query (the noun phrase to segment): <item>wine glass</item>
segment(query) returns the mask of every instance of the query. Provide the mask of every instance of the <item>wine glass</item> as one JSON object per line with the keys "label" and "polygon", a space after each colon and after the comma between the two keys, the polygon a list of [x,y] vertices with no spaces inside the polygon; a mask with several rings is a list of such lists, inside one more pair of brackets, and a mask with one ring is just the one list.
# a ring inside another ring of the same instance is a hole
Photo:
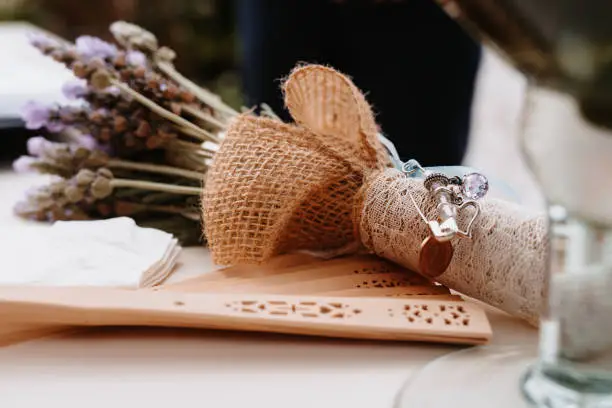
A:
{"label": "wine glass", "polygon": [[[444,407],[458,404],[474,408],[494,406],[498,408],[528,406],[558,408],[595,408],[612,407],[612,23],[612,2],[604,0],[459,0],[452,2],[439,0],[448,12],[478,38],[492,44],[528,77],[528,82],[522,122],[521,145],[524,155],[547,200],[549,220],[548,265],[546,293],[540,324],[540,347],[477,347],[450,354],[431,363],[407,383],[398,396],[396,407]],[[426,394],[419,390],[432,389],[444,385],[444,392]]]}

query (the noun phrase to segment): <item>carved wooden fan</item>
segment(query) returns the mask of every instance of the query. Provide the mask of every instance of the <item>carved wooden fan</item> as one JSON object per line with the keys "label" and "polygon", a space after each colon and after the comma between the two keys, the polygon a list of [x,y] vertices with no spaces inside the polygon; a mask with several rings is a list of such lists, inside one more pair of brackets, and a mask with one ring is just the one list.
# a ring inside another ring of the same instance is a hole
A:
{"label": "carved wooden fan", "polygon": [[24,340],[73,327],[100,326],[160,326],[273,332],[334,337],[386,340],[410,340],[465,344],[482,344],[489,340],[491,331],[486,315],[480,307],[453,294],[446,287],[431,283],[419,275],[374,256],[354,256],[325,261],[305,255],[286,255],[261,266],[235,266],[176,283],[162,285],[152,289],[129,290],[104,288],[16,287],[0,287],[0,344]]}

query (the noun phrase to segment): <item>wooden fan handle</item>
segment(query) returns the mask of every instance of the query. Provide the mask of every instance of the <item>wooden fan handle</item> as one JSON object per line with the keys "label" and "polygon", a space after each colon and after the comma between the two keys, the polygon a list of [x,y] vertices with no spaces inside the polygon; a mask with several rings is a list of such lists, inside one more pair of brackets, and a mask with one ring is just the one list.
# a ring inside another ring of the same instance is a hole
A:
{"label": "wooden fan handle", "polygon": [[103,288],[1,287],[0,292],[0,320],[10,322],[55,324],[61,326],[163,326],[277,332],[310,335],[387,340],[411,340],[469,344],[485,344],[492,335],[484,310],[468,302],[447,300],[386,298],[382,299],[268,295],[258,294],[225,294],[221,295],[119,290]]}

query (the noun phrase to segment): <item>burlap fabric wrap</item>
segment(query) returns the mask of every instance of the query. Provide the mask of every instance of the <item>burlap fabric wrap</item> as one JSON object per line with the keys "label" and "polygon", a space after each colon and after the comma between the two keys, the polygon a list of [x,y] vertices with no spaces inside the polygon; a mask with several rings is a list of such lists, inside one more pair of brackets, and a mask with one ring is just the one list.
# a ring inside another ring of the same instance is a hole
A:
{"label": "burlap fabric wrap", "polygon": [[[292,251],[316,251],[330,256],[368,250],[417,271],[419,246],[429,232],[406,193],[409,189],[430,213],[433,208],[420,181],[406,177],[391,167],[387,153],[378,140],[374,116],[363,95],[347,77],[327,67],[309,65],[296,68],[283,84],[286,104],[296,123],[292,124],[246,114],[237,118],[229,128],[208,175],[202,203],[206,236],[215,262],[219,264],[260,263],[275,255]],[[456,240],[454,258],[448,270],[436,279],[449,287],[531,321],[536,321],[544,284],[544,248],[546,228],[544,217],[507,202],[491,199],[483,203],[483,211],[474,226],[474,240]]]}

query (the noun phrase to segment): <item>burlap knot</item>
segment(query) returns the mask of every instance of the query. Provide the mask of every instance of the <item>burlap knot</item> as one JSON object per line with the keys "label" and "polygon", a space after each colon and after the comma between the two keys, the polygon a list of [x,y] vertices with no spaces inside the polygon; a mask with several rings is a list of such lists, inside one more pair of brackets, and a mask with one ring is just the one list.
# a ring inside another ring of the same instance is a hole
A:
{"label": "burlap knot", "polygon": [[[408,178],[390,166],[388,155],[378,140],[378,133],[372,112],[363,95],[346,76],[323,66],[309,65],[296,68],[284,83],[285,101],[296,124],[286,124],[276,120],[243,114],[232,123],[209,171],[202,202],[205,231],[214,261],[219,264],[260,263],[277,254],[294,251],[313,251],[330,255],[344,254],[364,249],[396,262],[418,272],[418,257],[421,241],[430,234],[407,193],[411,192],[433,219],[434,207],[420,181]],[[447,286],[534,322],[543,296],[545,269],[546,223],[542,214],[535,214],[511,203],[490,199],[482,203],[482,213],[473,226],[473,239],[456,241],[454,257],[447,271],[435,279]]]}
{"label": "burlap knot", "polygon": [[215,262],[219,264],[260,263],[279,253],[297,250],[322,251],[330,253],[343,253],[358,248],[359,242],[353,220],[354,202],[366,176],[390,165],[389,158],[377,137],[377,127],[371,110],[363,95],[347,77],[330,68],[317,65],[297,67],[283,84],[286,104],[296,124],[287,124],[271,119],[245,114],[238,117],[231,125],[208,174],[203,200],[205,232]]}

